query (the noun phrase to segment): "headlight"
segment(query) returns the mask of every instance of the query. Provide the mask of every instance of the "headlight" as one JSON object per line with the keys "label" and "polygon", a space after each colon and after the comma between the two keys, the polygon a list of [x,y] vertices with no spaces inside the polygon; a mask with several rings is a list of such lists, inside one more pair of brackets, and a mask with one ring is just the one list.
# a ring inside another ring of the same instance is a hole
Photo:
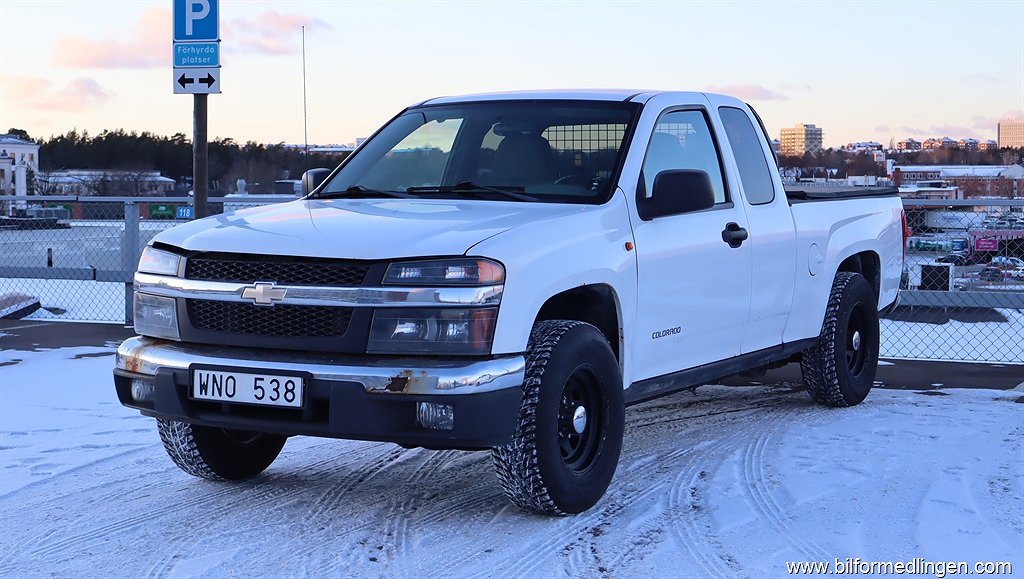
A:
{"label": "headlight", "polygon": [[176,300],[172,298],[156,296],[135,291],[133,307],[135,331],[141,335],[168,339],[179,340],[179,335],[177,317]]}
{"label": "headlight", "polygon": [[494,331],[497,308],[442,308],[432,309],[410,308],[375,309],[367,347],[367,353],[434,354],[487,354],[490,350]]}
{"label": "headlight", "polygon": [[178,272],[181,256],[162,250],[153,248],[152,246],[146,246],[142,253],[138,267],[139,272],[154,274],[175,276]]}
{"label": "headlight", "polygon": [[504,283],[505,274],[504,267],[499,263],[492,260],[477,258],[456,258],[450,259],[394,263],[389,266],[383,280],[383,284],[414,286],[443,286],[447,285],[464,286],[480,286],[500,284]]}

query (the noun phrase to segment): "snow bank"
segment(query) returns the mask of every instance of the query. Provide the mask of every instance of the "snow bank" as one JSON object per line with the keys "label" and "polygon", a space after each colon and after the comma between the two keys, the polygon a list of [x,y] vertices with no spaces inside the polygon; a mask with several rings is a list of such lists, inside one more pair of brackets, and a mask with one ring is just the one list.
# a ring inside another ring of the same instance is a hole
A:
{"label": "snow bank", "polygon": [[389,444],[295,438],[267,473],[247,483],[219,484],[192,479],[173,466],[160,447],[153,421],[117,405],[111,383],[111,349],[75,348],[31,353],[4,350],[0,370],[0,552],[0,574],[7,576],[482,576],[783,576],[786,561],[857,557],[870,560],[929,559],[1013,562],[1016,577],[1024,573],[1024,404],[1015,403],[1024,392],[976,390],[918,392],[877,390],[859,407],[837,411],[810,405],[804,393],[768,387],[707,387],[630,407],[623,456],[607,496],[591,512],[556,520],[524,514],[504,502],[485,452],[408,450]]}

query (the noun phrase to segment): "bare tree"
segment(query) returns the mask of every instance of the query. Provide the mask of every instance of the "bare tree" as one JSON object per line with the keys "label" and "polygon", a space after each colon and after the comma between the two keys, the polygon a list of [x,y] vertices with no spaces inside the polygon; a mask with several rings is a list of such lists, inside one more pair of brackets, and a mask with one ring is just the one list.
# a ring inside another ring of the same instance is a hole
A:
{"label": "bare tree", "polygon": [[60,188],[51,171],[40,171],[36,173],[34,181],[34,195],[58,195],[60,192]]}

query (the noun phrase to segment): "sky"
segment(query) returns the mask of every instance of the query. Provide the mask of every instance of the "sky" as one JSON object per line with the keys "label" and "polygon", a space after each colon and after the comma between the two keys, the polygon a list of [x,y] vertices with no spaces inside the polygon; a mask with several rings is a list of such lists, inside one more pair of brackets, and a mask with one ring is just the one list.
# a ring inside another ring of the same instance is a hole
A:
{"label": "sky", "polygon": [[[348,143],[373,131],[406,106],[434,96],[507,90],[594,87],[714,91],[741,97],[756,108],[774,137],[781,127],[810,122],[823,128],[826,147],[854,141],[938,137],[995,139],[998,119],[1024,110],[1024,1],[788,2],[485,2],[277,0],[220,0],[223,94],[209,96],[209,136],[267,143],[304,143],[301,29],[305,25],[308,141],[315,144]],[[95,133],[110,129],[192,134],[192,97],[172,94],[172,0],[0,0],[0,131],[16,126],[41,139],[73,129]]]}

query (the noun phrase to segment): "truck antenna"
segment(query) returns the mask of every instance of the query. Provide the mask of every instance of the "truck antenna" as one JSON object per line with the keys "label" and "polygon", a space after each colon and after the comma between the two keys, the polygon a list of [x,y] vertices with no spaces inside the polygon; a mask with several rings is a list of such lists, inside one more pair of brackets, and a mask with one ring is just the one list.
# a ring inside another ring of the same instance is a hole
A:
{"label": "truck antenna", "polygon": [[302,44],[302,68],[303,90],[303,114],[304,136],[304,144],[305,164],[308,169],[309,166],[309,160],[308,156],[309,152],[308,135],[307,108],[306,83],[306,71],[305,48],[305,28],[303,24],[301,28]]}

